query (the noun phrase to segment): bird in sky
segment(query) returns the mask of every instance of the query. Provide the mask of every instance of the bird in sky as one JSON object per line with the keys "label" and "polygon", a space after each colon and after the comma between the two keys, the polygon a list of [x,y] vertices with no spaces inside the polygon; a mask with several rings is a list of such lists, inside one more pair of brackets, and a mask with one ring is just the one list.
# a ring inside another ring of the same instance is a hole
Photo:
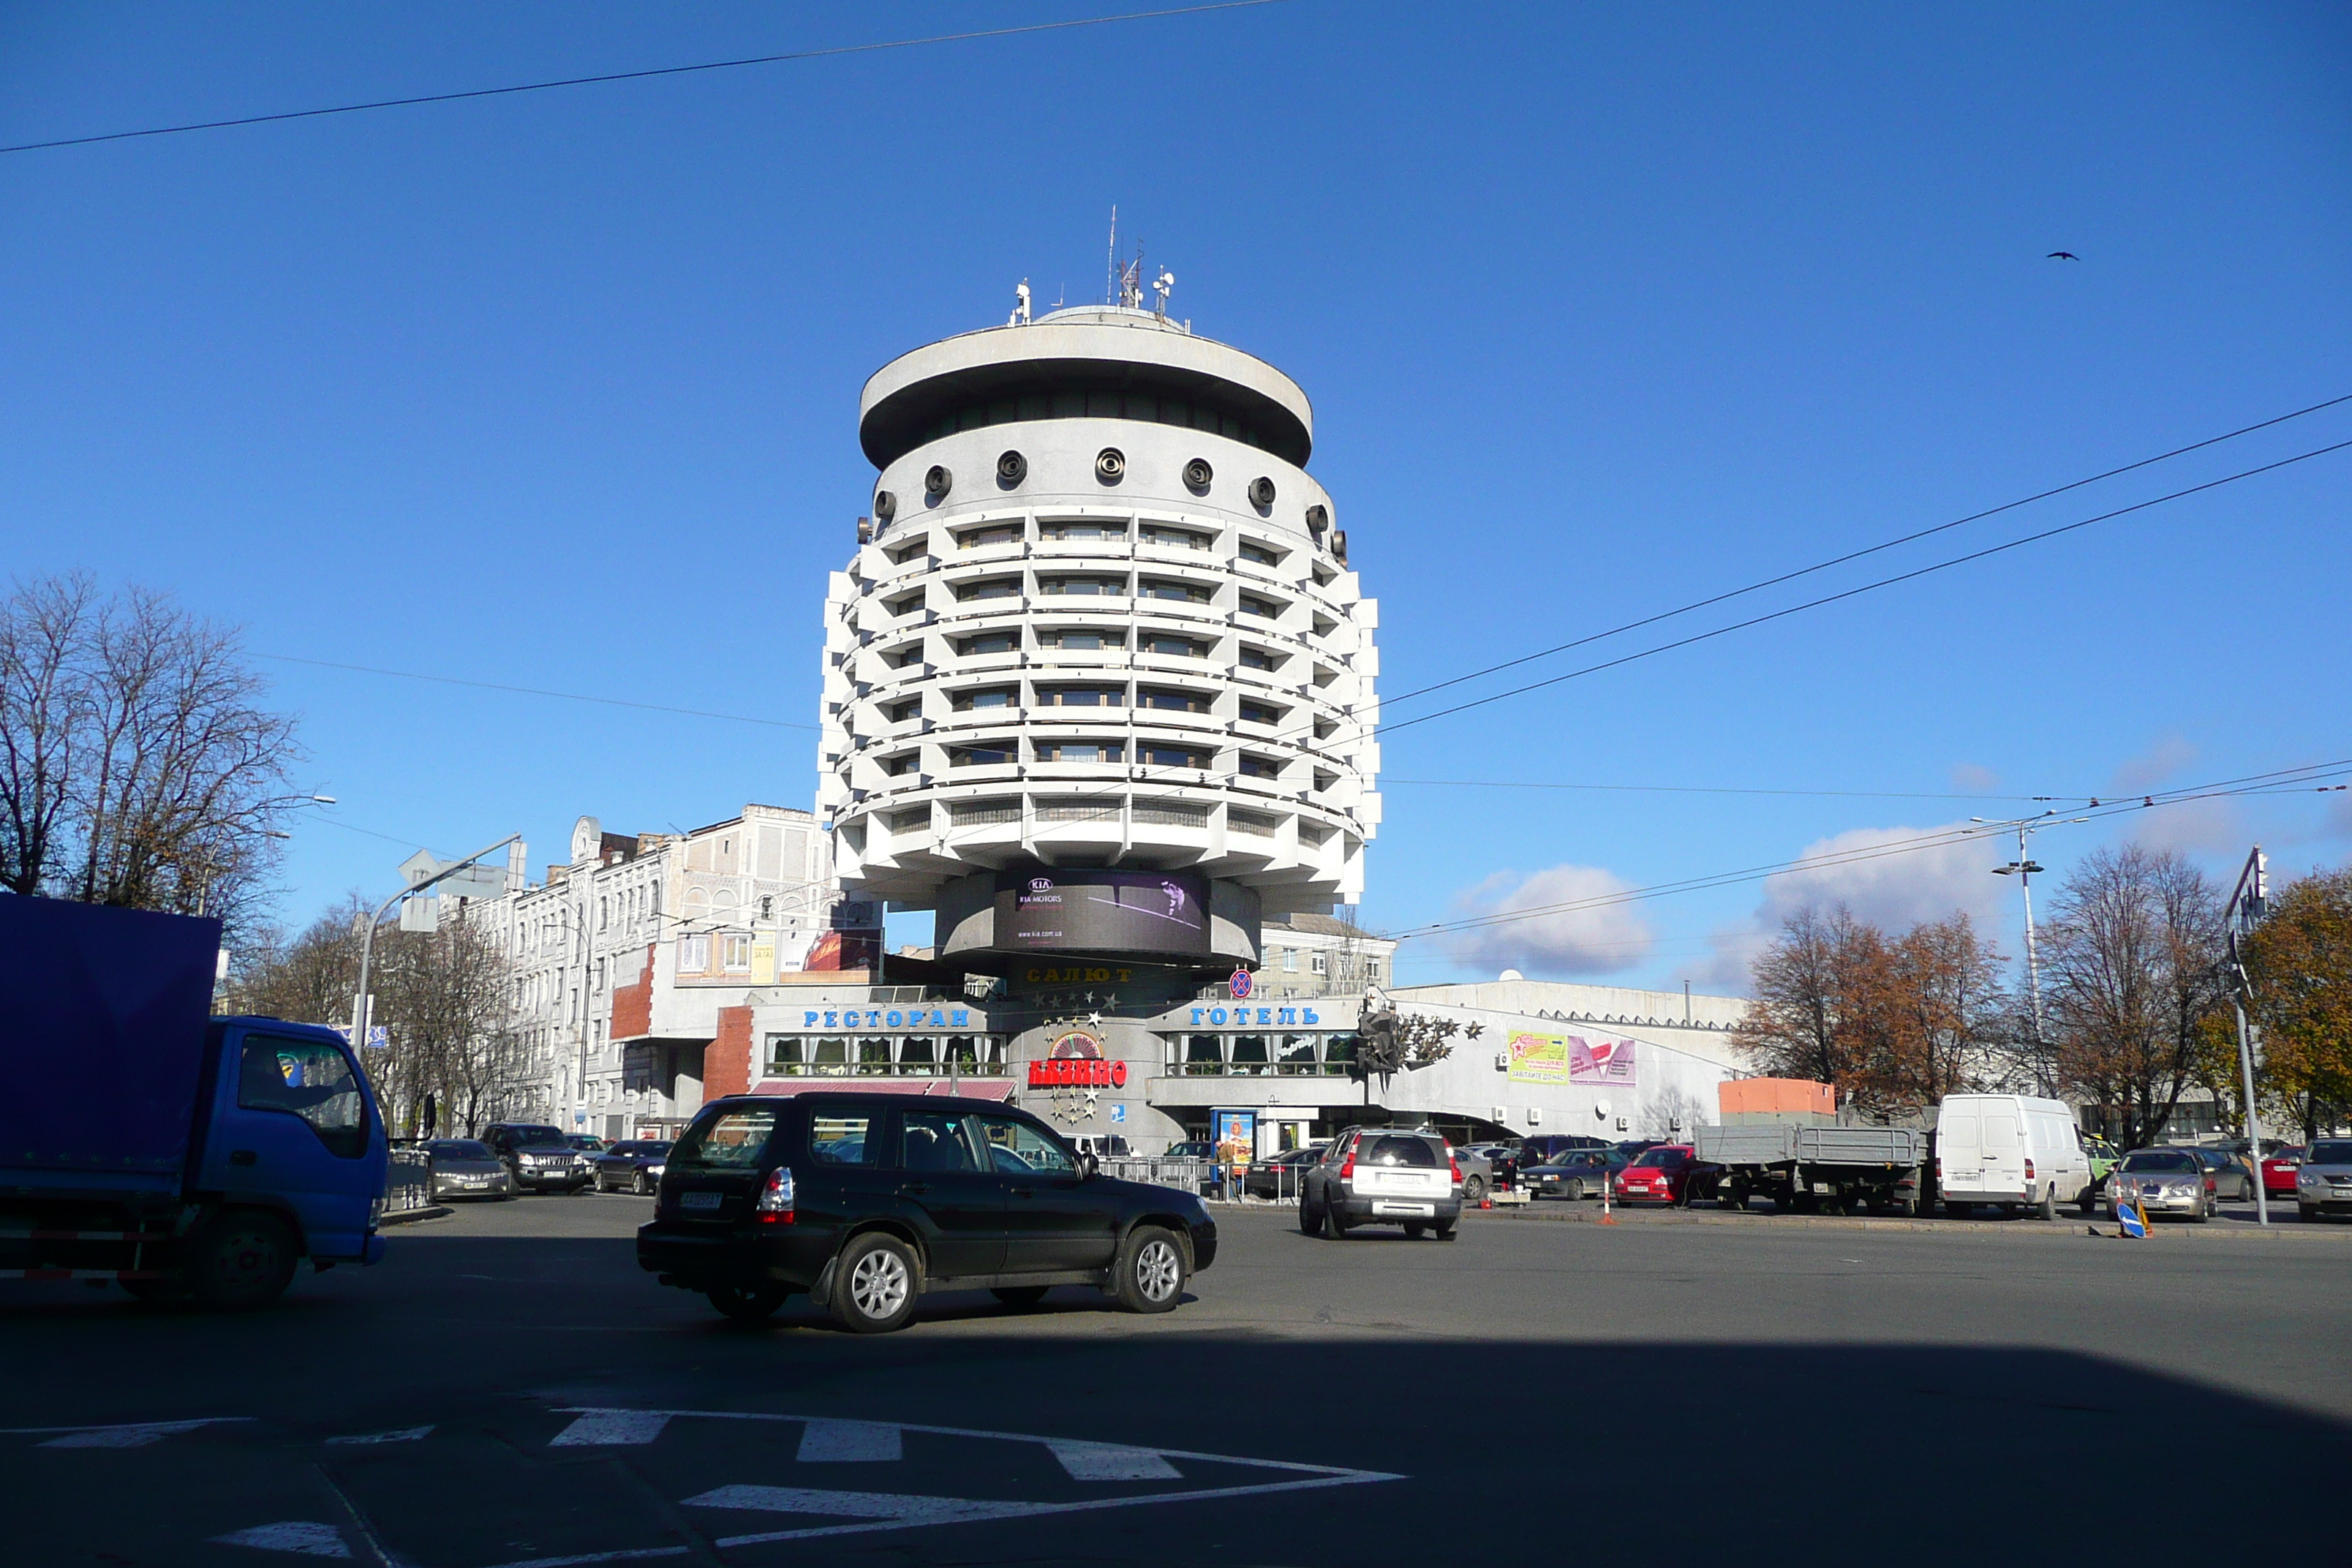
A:
{"label": "bird in sky", "polygon": [[2079,260],[2079,257],[2070,251],[2059,250],[2049,253],[2046,258],[2056,259]]}

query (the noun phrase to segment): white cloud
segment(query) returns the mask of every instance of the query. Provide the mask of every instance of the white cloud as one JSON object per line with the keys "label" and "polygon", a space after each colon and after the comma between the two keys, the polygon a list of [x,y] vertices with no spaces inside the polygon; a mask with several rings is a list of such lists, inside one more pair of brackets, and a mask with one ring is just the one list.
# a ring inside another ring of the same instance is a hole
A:
{"label": "white cloud", "polygon": [[2217,798],[2184,801],[2139,813],[2128,817],[2131,839],[2153,850],[2176,850],[2189,856],[2226,856],[2233,852],[2242,854],[2251,837],[2237,803]]}
{"label": "white cloud", "polygon": [[1949,771],[1950,782],[1956,790],[1972,793],[1990,792],[2000,783],[2000,776],[1989,768],[1970,763],[1954,763]]}
{"label": "white cloud", "polygon": [[[1514,968],[1538,977],[1607,974],[1634,966],[1647,957],[1656,939],[1636,905],[1621,904],[1542,913],[1448,934],[1445,948],[1457,962],[1479,969]],[[1522,878],[1514,872],[1498,872],[1454,897],[1455,918],[1476,918],[1603,898],[1626,890],[1630,884],[1603,868],[1562,864]]]}
{"label": "white cloud", "polygon": [[[1858,918],[1886,928],[1900,929],[1965,911],[1981,925],[1999,920],[2006,897],[2014,897],[2013,880],[1991,876],[1992,868],[2014,858],[2014,847],[1991,837],[1980,837],[1780,873],[1768,879],[1757,919],[1775,930],[1785,917],[1810,904],[1823,907],[1843,903]],[[1797,858],[1805,860],[1858,854],[1951,832],[1969,826],[1959,822],[1937,827],[1859,828],[1812,843]]]}
{"label": "white cloud", "polygon": [[2198,749],[2179,732],[2160,736],[2148,750],[2121,763],[2111,777],[2109,792],[2121,795],[2145,794],[2174,777],[2199,756]]}

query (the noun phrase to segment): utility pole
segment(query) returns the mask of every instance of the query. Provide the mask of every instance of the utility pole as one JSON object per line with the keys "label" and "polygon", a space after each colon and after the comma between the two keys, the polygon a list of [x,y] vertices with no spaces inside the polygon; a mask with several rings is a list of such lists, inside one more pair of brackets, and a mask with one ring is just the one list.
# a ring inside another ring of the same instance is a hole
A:
{"label": "utility pole", "polygon": [[[2030,876],[2045,868],[2032,859],[2028,846],[2029,834],[2055,824],[2045,820],[2053,814],[2044,812],[2042,818],[2024,818],[1997,826],[2014,828],[2018,841],[2018,859],[1992,869],[1994,875],[2017,875],[2022,896],[2031,1017],[2035,1069],[2044,1094],[2054,1098],[2057,1089],[2049,1063],[2039,977],[2035,926],[2031,897]],[[2088,818],[2068,819],[2067,825],[2081,823]],[[1985,823],[1985,818],[1971,818],[1971,822]]]}
{"label": "utility pole", "polygon": [[2234,1008],[2250,1162],[2255,1173],[2254,1188],[2259,1226],[2269,1226],[2266,1188],[2262,1177],[2263,1159],[2246,1005],[2252,988],[2243,964],[2239,940],[2242,932],[2250,932],[2266,914],[2267,896],[2266,858],[2259,846],[2254,847],[2242,870],[2228,907],[2228,936],[2231,984]]}

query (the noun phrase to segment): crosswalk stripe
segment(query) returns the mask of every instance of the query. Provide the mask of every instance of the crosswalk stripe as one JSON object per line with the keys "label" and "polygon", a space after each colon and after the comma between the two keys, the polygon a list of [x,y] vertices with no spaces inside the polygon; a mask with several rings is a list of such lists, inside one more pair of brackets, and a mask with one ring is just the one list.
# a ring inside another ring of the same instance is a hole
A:
{"label": "crosswalk stripe", "polygon": [[903,1458],[902,1430],[895,1425],[847,1420],[812,1420],[807,1423],[796,1456],[798,1462],[895,1462]]}
{"label": "crosswalk stripe", "polygon": [[730,1484],[686,1500],[685,1505],[895,1521],[913,1524],[1019,1517],[1038,1512],[1040,1504],[1014,1501],[996,1501],[906,1494],[874,1493]]}
{"label": "crosswalk stripe", "polygon": [[574,1421],[551,1440],[551,1446],[614,1446],[651,1444],[658,1437],[671,1417],[668,1413],[615,1410],[590,1410],[580,1415]]}
{"label": "crosswalk stripe", "polygon": [[1089,1481],[1181,1479],[1181,1473],[1160,1454],[1148,1450],[1103,1444],[1055,1440],[1046,1444],[1071,1479]]}

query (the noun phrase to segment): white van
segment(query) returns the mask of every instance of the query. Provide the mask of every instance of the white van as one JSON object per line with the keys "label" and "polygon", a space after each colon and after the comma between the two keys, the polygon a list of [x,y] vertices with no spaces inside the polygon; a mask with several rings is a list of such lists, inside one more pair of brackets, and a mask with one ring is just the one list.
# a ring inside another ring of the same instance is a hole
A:
{"label": "white van", "polygon": [[2011,1094],[1969,1094],[1946,1097],[1938,1110],[1936,1154],[1937,1184],[1948,1215],[1964,1215],[1979,1204],[1996,1204],[2012,1211],[2033,1206],[2043,1219],[2054,1218],[2059,1203],[2076,1203],[2086,1215],[2095,1211],[2091,1170],[2070,1109],[2061,1101]]}

